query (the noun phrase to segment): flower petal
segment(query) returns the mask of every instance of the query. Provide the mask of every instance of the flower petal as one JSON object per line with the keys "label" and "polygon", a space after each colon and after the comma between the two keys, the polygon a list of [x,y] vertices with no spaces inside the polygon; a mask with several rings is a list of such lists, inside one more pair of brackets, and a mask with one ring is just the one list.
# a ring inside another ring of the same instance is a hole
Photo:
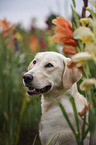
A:
{"label": "flower petal", "polygon": [[64,42],[62,40],[63,38],[62,37],[64,36],[56,34],[52,36],[52,40],[53,40],[64,45]]}
{"label": "flower petal", "polygon": [[54,29],[55,33],[62,34],[64,38],[73,38],[73,32],[68,28],[56,27]]}
{"label": "flower petal", "polygon": [[80,21],[82,25],[82,26],[86,26],[88,24],[92,24],[93,22],[94,21],[90,18],[83,18],[81,19],[80,20]]}
{"label": "flower petal", "polygon": [[69,55],[67,56],[71,56],[77,53],[77,49],[76,51],[75,47],[69,45],[65,45],[63,49],[63,53]]}
{"label": "flower petal", "polygon": [[73,35],[74,39],[78,39],[82,40],[83,43],[88,43],[89,45],[92,41],[93,40],[95,39],[93,32],[88,28],[86,27],[80,27],[74,31]]}
{"label": "flower petal", "polygon": [[86,91],[88,88],[89,87],[93,85],[95,85],[96,88],[96,79],[94,78],[91,79],[87,79],[83,81],[80,85],[80,89],[83,91]]}
{"label": "flower petal", "polygon": [[75,46],[77,46],[77,43],[72,39],[65,39],[65,38],[61,41],[64,41],[64,44]]}
{"label": "flower petal", "polygon": [[67,44],[68,45],[77,46],[76,42],[73,40],[73,36],[72,27],[69,21],[65,19],[62,17],[57,17],[55,20],[54,18],[52,22],[56,25],[55,29],[54,27],[55,35],[53,35],[52,39],[55,40],[55,41],[60,43],[64,45],[65,44],[66,45]]}
{"label": "flower petal", "polygon": [[82,52],[77,54],[73,56],[72,55],[72,60],[75,62],[79,62],[85,60],[85,61],[91,59],[93,57],[87,52]]}
{"label": "flower petal", "polygon": [[52,20],[52,23],[56,25],[57,25],[64,27],[70,27],[68,28],[72,29],[71,23],[67,20],[62,17],[57,17],[57,18]]}

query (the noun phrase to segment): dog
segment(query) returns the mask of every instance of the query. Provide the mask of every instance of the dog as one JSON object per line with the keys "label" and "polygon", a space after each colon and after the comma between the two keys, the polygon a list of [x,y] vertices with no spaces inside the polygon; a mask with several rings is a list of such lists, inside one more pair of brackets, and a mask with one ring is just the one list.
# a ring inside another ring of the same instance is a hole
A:
{"label": "dog", "polygon": [[[28,72],[24,74],[23,78],[23,82],[24,84],[28,89],[27,94],[32,96],[35,95],[42,95],[41,102],[42,113],[40,125],[40,134],[39,132],[41,143],[42,145],[46,145],[50,139],[51,138],[57,133],[61,131],[62,133],[56,135],[50,144],[53,145],[58,145],[62,144],[67,145],[76,145],[77,143],[75,137],[70,128],[66,120],[63,115],[58,103],[59,102],[63,105],[71,122],[72,126],[74,127],[77,132],[76,125],[73,110],[72,105],[70,102],[70,97],[65,93],[70,93],[74,98],[76,104],[77,112],[80,112],[84,107],[87,103],[86,99],[78,92],[76,82],[80,79],[82,75],[80,71],[76,68],[70,69],[67,66],[68,62],[72,59],[68,58],[67,58],[63,55],[59,53],[55,52],[38,52],[34,60],[29,64],[28,68]],[[82,126],[82,119],[81,119],[78,114],[80,129]],[[86,145],[88,144],[88,140],[85,139]]]}

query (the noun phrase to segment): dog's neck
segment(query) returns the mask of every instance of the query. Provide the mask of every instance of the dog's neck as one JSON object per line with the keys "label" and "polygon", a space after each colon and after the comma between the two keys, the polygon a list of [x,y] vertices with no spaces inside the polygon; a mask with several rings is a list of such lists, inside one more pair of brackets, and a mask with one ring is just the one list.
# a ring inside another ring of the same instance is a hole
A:
{"label": "dog's neck", "polygon": [[74,84],[73,85],[70,89],[65,92],[63,91],[65,90],[60,91],[59,96],[58,98],[57,93],[54,97],[53,99],[52,93],[50,97],[50,95],[42,95],[41,104],[42,110],[42,114],[46,112],[52,107],[58,104],[58,102],[62,102],[59,100],[63,99],[64,100],[68,100],[69,102],[69,96],[65,94],[67,93],[74,97],[74,95],[75,97],[77,92],[78,94],[77,88],[77,84],[76,83]]}

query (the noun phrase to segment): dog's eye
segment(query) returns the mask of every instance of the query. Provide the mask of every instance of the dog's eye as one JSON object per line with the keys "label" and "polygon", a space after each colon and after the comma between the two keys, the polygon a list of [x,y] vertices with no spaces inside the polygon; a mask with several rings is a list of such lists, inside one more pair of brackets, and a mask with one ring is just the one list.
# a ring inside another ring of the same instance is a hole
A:
{"label": "dog's eye", "polygon": [[36,60],[35,61],[34,59],[33,64],[36,64]]}
{"label": "dog's eye", "polygon": [[49,64],[45,65],[45,67],[54,67],[51,63],[47,63]]}

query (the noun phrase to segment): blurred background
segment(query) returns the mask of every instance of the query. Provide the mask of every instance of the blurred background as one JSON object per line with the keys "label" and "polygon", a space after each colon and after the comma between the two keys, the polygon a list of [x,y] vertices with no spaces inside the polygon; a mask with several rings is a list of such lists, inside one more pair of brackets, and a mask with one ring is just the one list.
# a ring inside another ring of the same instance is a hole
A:
{"label": "blurred background", "polygon": [[[36,21],[36,26],[40,28],[46,28],[46,26],[45,22],[48,16],[53,13],[57,15],[63,16],[68,19],[72,18],[71,17],[71,10],[70,6],[72,3],[72,1],[70,0],[34,0],[26,0],[28,1],[20,0],[0,0],[0,18],[3,19],[5,18],[12,22],[12,24],[15,23],[15,24],[18,23],[23,24],[21,25],[28,29],[32,23],[32,18],[34,18],[38,21]],[[80,15],[82,8],[83,4],[83,0],[80,0],[76,2],[76,9]]]}
{"label": "blurred background", "polygon": [[[71,7],[72,1],[70,0],[25,0],[27,1],[21,0],[0,0],[0,145],[40,145],[40,141],[38,136],[39,132],[39,125],[41,113],[40,100],[40,96],[36,96],[28,97],[26,94],[27,89],[23,87],[22,78],[23,74],[27,71],[27,67],[34,57],[37,52],[46,51],[60,51],[61,46],[51,40],[51,37],[53,33],[53,29],[54,25],[51,23],[52,19],[56,18],[56,16],[62,16],[66,18],[71,21],[72,17]],[[80,0],[76,2],[76,10],[80,16],[81,15],[83,3],[84,1]]]}

